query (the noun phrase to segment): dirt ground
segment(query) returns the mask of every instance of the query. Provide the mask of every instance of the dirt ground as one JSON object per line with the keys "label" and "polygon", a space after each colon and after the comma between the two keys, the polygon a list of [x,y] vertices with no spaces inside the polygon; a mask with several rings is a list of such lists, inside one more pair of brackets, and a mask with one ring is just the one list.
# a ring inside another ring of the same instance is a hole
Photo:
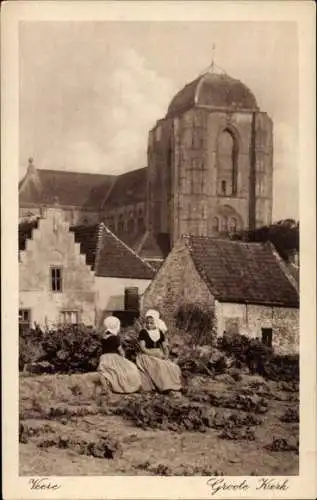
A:
{"label": "dirt ground", "polygon": [[[298,475],[299,457],[296,445],[299,433],[299,423],[295,421],[284,422],[279,419],[289,409],[298,411],[298,392],[280,383],[264,381],[261,377],[244,375],[243,379],[235,382],[231,377],[223,376],[216,378],[196,376],[187,381],[187,390],[180,400],[187,403],[193,395],[212,394],[216,397],[228,396],[233,397],[244,392],[256,397],[264,397],[268,410],[256,416],[262,421],[253,427],[254,440],[242,439],[225,439],[220,436],[221,430],[212,426],[196,430],[138,427],[135,422],[124,415],[115,415],[114,409],[122,402],[124,396],[101,394],[92,374],[80,375],[52,375],[20,378],[20,475],[60,476],[75,475],[198,475]],[[110,458],[99,458],[97,453],[83,454],[83,445],[77,444],[91,441],[98,443],[101,439],[110,440]],[[267,449],[274,438],[295,446],[292,451]],[[217,415],[234,411],[205,402],[208,411],[218,411]],[[237,410],[240,415],[251,414],[242,410]],[[140,396],[129,396],[130,402]]]}

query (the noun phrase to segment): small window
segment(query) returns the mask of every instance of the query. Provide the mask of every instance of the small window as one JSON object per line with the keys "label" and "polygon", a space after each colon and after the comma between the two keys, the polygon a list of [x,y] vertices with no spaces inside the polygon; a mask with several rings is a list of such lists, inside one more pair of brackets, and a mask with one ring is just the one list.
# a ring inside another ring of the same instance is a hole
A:
{"label": "small window", "polygon": [[232,233],[236,233],[237,229],[237,221],[235,217],[232,217],[230,221],[230,230]]}
{"label": "small window", "polygon": [[128,233],[132,234],[134,231],[134,219],[129,219],[128,222],[128,229],[127,227]]}
{"label": "small window", "polygon": [[227,190],[226,187],[226,181],[223,180],[221,183],[221,191],[222,195],[226,195]]}
{"label": "small window", "polygon": [[262,337],[262,343],[267,346],[270,347],[272,347],[272,328],[263,328],[261,329]]}
{"label": "small window", "polygon": [[219,230],[219,220],[216,216],[213,221],[213,230],[214,232],[218,232]]}
{"label": "small window", "polygon": [[145,229],[145,226],[143,217],[139,217],[138,220],[138,230],[141,234]]}
{"label": "small window", "polygon": [[123,233],[124,231],[124,220],[122,215],[120,215],[119,220],[118,227],[118,231],[119,233]]}
{"label": "small window", "polygon": [[29,328],[31,324],[31,310],[29,309],[19,309],[19,325],[20,325],[24,328]]}
{"label": "small window", "polygon": [[61,292],[62,290],[62,268],[60,267],[52,267],[51,270],[51,290],[54,292]]}
{"label": "small window", "polygon": [[158,125],[155,131],[155,137],[156,141],[160,141],[161,139],[162,134],[162,130],[160,125]]}
{"label": "small window", "polygon": [[223,217],[223,221],[222,228],[223,232],[228,232],[228,219],[227,217]]}
{"label": "small window", "polygon": [[79,316],[78,311],[72,311],[66,310],[68,311],[62,311],[61,314],[61,322],[64,324],[78,324],[79,322]]}
{"label": "small window", "polygon": [[206,208],[204,203],[202,203],[201,206],[201,215],[202,219],[205,219],[206,217]]}
{"label": "small window", "polygon": [[192,214],[192,207],[190,202],[188,202],[187,208],[188,218],[191,218]]}

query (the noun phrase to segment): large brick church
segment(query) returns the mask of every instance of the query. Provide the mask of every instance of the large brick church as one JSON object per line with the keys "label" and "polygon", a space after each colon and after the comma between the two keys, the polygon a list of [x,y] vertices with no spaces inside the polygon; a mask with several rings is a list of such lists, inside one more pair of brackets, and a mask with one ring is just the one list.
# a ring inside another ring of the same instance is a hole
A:
{"label": "large brick church", "polygon": [[86,173],[39,169],[30,158],[27,172],[19,185],[20,219],[42,215],[46,208],[58,205],[71,225],[90,225],[103,221],[115,233],[138,253],[153,263],[164,258],[179,237],[184,234],[215,236],[224,236],[243,229],[252,229],[271,223],[272,208],[273,152],[273,130],[272,121],[266,113],[260,110],[253,94],[243,83],[225,74],[207,72],[195,79],[178,92],[172,100],[164,117],[158,120],[148,135],[148,166],[119,175],[90,174],[88,164]]}

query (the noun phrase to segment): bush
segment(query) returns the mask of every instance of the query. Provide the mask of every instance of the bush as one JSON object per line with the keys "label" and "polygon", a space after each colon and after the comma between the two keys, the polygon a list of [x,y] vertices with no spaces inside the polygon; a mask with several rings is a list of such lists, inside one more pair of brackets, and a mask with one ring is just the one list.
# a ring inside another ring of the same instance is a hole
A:
{"label": "bush", "polygon": [[[24,331],[20,330],[19,343],[19,370],[22,371],[27,368],[29,372],[40,374],[41,373],[79,373],[96,371],[98,366],[99,359],[102,353],[100,336],[94,329],[81,325],[66,325],[60,327],[56,330],[49,331],[44,333],[39,329]],[[138,346],[136,328],[129,327],[123,330],[120,336],[127,358],[135,362]]]}
{"label": "bush", "polygon": [[213,341],[215,337],[214,328],[214,312],[210,308],[202,306],[201,304],[191,303],[184,303],[179,306],[175,316],[175,327],[185,332],[190,332],[191,342],[195,345],[207,344]]}
{"label": "bush", "polygon": [[22,370],[28,365],[34,372],[67,373],[75,373],[96,371],[101,353],[101,347],[100,336],[93,330],[83,325],[68,325],[59,328],[54,331],[42,332],[38,329],[25,331],[20,331],[19,344],[19,369]]}
{"label": "bush", "polygon": [[282,355],[274,354],[273,349],[266,346],[258,339],[250,339],[244,335],[235,334],[229,336],[226,335],[218,339],[218,348],[234,358],[234,363],[237,368],[248,367],[251,373],[261,375],[268,379],[283,381],[291,381],[295,382],[299,380],[299,355]]}
{"label": "bush", "polygon": [[298,408],[288,408],[285,412],[280,418],[280,419],[282,422],[291,423],[298,423],[299,421],[299,412]]}
{"label": "bush", "polygon": [[42,346],[42,342],[44,334],[39,328],[29,330],[25,330],[20,327],[19,330],[19,370],[23,372],[25,365],[39,361],[43,359],[45,353]]}
{"label": "bush", "polygon": [[100,337],[95,331],[83,325],[69,325],[47,333],[43,339],[42,344],[45,355],[43,360],[48,362],[55,367],[55,372],[64,373],[75,373],[96,371],[101,353],[102,353]]}
{"label": "bush", "polygon": [[269,379],[278,381],[295,382],[299,382],[299,357],[296,353],[296,355],[273,355],[264,366],[264,371],[263,375]]}

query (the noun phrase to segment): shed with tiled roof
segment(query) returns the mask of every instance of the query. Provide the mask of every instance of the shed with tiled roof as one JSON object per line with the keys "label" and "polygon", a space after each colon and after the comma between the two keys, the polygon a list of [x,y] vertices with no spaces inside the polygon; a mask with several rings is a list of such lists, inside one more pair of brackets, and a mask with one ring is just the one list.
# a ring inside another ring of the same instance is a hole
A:
{"label": "shed with tiled roof", "polygon": [[209,311],[214,318],[214,327],[218,336],[228,333],[242,333],[251,337],[263,339],[281,352],[296,352],[299,344],[299,301],[298,284],[280,257],[271,243],[249,243],[197,236],[185,236],[178,241],[158,271],[143,297],[143,308],[153,307],[159,309],[169,322],[174,322],[180,308],[196,305],[205,313]]}
{"label": "shed with tiled roof", "polygon": [[82,226],[72,227],[71,230],[74,234],[76,243],[80,244],[81,252],[86,255],[86,261],[92,268],[95,274],[96,294],[96,308],[98,312],[97,324],[100,324],[105,314],[115,313],[119,316],[122,311],[126,311],[130,308],[127,302],[130,293],[134,294],[138,302],[156,274],[155,271],[151,265],[143,260],[129,247],[113,233],[102,222],[98,225],[90,226]]}

